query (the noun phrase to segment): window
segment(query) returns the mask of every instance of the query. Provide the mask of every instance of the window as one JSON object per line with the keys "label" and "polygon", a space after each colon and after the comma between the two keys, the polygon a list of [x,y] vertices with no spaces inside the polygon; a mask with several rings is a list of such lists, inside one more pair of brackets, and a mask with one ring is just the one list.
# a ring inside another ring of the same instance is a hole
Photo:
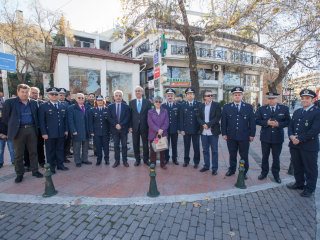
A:
{"label": "window", "polygon": [[112,96],[113,96],[113,92],[118,89],[122,90],[124,95],[123,94],[123,99],[128,103],[131,99],[131,94],[132,88],[131,84],[132,80],[132,74],[128,73],[117,72],[107,71],[106,75],[107,79],[107,85],[106,89],[107,95]]}
{"label": "window", "polygon": [[83,92],[84,94],[93,93],[97,94],[101,94],[100,71],[98,70],[83,69],[77,68],[71,68],[70,66],[69,71],[69,78],[70,90],[72,94],[75,94],[79,92]]}
{"label": "window", "polygon": [[199,80],[217,80],[218,82],[219,78],[219,72],[215,71],[213,71],[210,69],[199,69],[198,72]]}
{"label": "window", "polygon": [[240,75],[239,73],[227,72],[226,72],[224,76],[224,85],[229,86],[239,86],[240,84]]}
{"label": "window", "polygon": [[178,79],[182,79],[190,81],[190,75],[189,68],[175,67],[168,67],[168,77],[171,78]]}
{"label": "window", "polygon": [[148,52],[150,51],[150,47],[149,40],[146,41],[140,45],[136,48],[136,56],[138,56],[142,54],[143,53]]}

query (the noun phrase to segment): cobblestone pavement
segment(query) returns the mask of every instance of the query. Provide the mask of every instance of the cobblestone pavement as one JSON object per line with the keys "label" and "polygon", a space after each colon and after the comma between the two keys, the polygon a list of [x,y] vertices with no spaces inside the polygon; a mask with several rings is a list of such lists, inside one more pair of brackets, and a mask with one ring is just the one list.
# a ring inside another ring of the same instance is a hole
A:
{"label": "cobblestone pavement", "polygon": [[272,189],[224,198],[212,199],[196,202],[184,202],[169,204],[165,204],[113,206],[62,205],[24,204],[0,202],[0,240],[45,239],[78,239],[166,239],[260,239],[315,239],[316,233],[316,214],[314,198],[306,199],[299,196],[297,191],[289,190],[285,187],[278,187]]}

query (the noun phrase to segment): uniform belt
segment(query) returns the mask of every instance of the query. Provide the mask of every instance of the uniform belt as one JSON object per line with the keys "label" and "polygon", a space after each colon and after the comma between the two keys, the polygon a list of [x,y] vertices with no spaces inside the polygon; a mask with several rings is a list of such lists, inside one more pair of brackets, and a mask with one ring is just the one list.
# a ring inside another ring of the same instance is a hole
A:
{"label": "uniform belt", "polygon": [[35,125],[34,124],[30,125],[32,124],[27,124],[25,125],[20,125],[20,128],[28,128],[35,127]]}

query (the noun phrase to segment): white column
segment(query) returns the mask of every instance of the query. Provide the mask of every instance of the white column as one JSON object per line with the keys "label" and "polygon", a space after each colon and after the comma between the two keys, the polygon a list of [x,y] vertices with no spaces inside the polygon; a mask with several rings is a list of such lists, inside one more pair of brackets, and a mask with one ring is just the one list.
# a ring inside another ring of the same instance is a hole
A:
{"label": "white column", "polygon": [[62,88],[66,88],[68,90],[70,89],[69,78],[69,66],[68,55],[62,54],[58,54],[57,60],[56,61],[56,65],[54,75],[54,86]]}
{"label": "white column", "polygon": [[223,100],[223,71],[221,71],[223,70],[219,71],[218,79],[220,87],[218,89],[218,95],[217,100],[218,102],[222,100]]}
{"label": "white column", "polygon": [[260,75],[260,79],[259,94],[259,102],[262,107],[263,104],[263,78],[264,76],[263,71]]}
{"label": "white column", "polygon": [[101,65],[100,76],[101,84],[100,82],[101,88],[101,95],[106,96],[106,77],[107,65],[107,61],[103,60],[101,60],[102,64]]}
{"label": "white column", "polygon": [[98,35],[97,34],[95,41],[95,48],[100,49],[100,39]]}

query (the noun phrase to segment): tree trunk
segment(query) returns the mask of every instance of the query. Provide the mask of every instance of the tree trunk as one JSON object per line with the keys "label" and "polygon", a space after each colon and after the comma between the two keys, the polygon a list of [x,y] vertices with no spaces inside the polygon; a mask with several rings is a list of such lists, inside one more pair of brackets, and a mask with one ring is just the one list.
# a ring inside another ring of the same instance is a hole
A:
{"label": "tree trunk", "polygon": [[188,45],[189,52],[188,50],[189,62],[189,66],[191,83],[191,87],[194,89],[195,93],[196,99],[201,100],[201,98],[199,88],[198,74],[197,65],[197,58],[195,44],[194,40],[191,38],[190,37],[187,45]]}

